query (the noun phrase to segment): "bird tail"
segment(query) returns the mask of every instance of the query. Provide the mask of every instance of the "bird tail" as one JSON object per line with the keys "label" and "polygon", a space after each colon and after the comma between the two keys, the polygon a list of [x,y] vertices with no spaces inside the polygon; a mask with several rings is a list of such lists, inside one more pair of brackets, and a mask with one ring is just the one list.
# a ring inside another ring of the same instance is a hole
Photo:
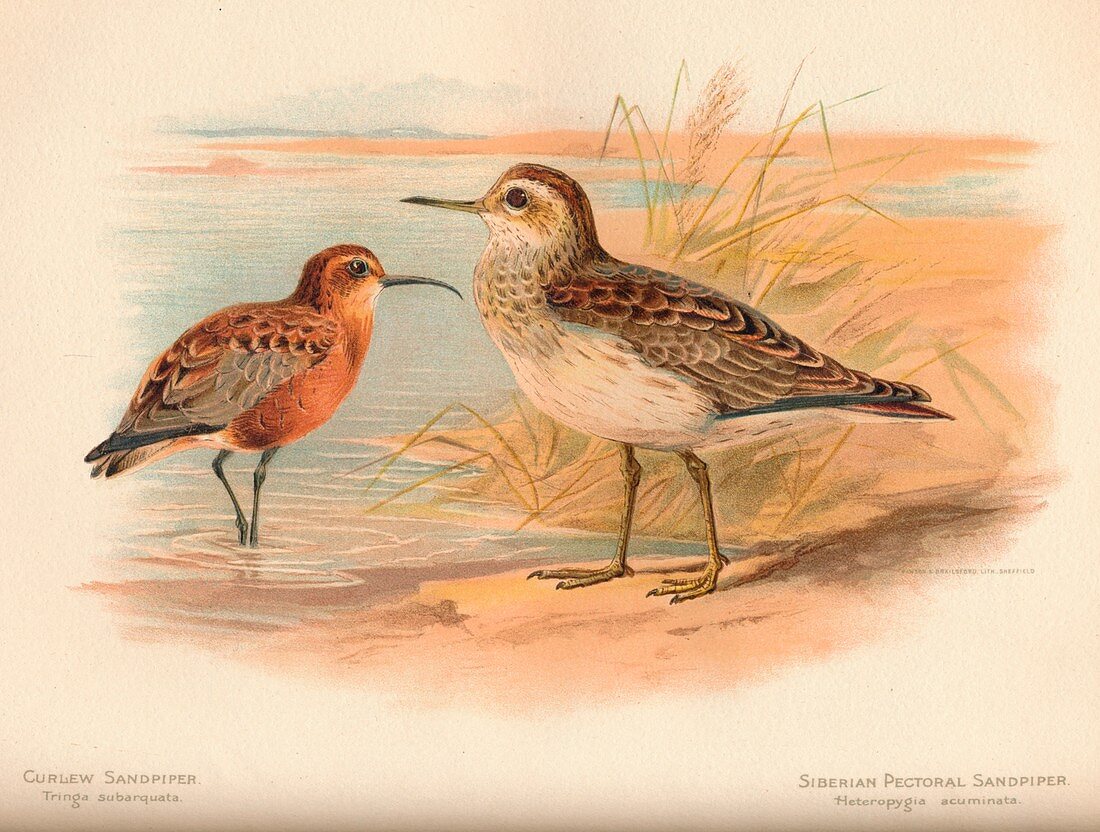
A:
{"label": "bird tail", "polygon": [[954,420],[954,416],[925,404],[916,402],[885,402],[881,403],[869,403],[850,406],[843,408],[847,410],[888,417],[914,419],[941,419]]}
{"label": "bird tail", "polygon": [[927,405],[932,399],[924,389],[912,384],[886,381],[878,378],[871,378],[875,385],[873,392],[802,395],[779,400],[770,404],[739,411],[718,415],[717,419],[721,420],[765,413],[784,412],[809,408],[835,408],[869,415],[913,419],[954,419],[952,415]]}
{"label": "bird tail", "polygon": [[899,382],[886,382],[876,379],[880,385],[885,385],[894,394],[891,400],[863,402],[844,407],[846,410],[887,417],[914,419],[941,419],[954,420],[954,416],[930,406],[931,397],[924,389],[916,385]]}
{"label": "bird tail", "polygon": [[94,463],[90,474],[93,479],[104,478],[108,479],[133,472],[161,458],[184,448],[180,446],[181,439],[171,439],[135,448],[110,451],[104,450],[105,442],[89,453],[84,461]]}
{"label": "bird tail", "polygon": [[220,427],[204,424],[192,424],[182,427],[136,434],[116,431],[85,455],[84,462],[93,464],[91,476],[95,478],[103,477],[107,478],[137,469],[169,454],[192,447],[204,436],[218,431]]}

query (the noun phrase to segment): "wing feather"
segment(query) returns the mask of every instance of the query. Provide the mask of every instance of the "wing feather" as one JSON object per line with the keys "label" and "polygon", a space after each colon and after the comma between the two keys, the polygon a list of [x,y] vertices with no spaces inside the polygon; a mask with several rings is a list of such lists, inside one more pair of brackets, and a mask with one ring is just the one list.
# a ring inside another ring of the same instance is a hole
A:
{"label": "wing feather", "polygon": [[846,367],[792,335],[758,311],[711,288],[685,280],[676,275],[618,261],[605,254],[592,260],[586,269],[568,279],[558,274],[544,285],[548,305],[566,321],[617,335],[632,344],[647,361],[690,380],[710,398],[719,414],[734,416],[755,411],[882,402],[928,401],[927,393],[912,385],[885,381]]}
{"label": "wing feather", "polygon": [[283,384],[322,361],[339,342],[340,331],[334,322],[304,307],[253,304],[246,307],[232,307],[213,314],[191,328],[149,366],[113,436],[101,448],[107,453],[115,447],[140,447],[144,440],[161,441],[166,437],[218,431]]}

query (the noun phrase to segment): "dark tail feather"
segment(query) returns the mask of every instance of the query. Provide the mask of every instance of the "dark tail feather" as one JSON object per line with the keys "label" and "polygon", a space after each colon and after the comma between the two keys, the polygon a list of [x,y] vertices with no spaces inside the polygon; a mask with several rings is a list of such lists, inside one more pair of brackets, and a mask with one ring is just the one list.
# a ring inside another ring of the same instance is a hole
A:
{"label": "dark tail feather", "polygon": [[90,475],[94,479],[102,477],[108,479],[139,469],[168,453],[172,453],[178,440],[173,439],[128,450],[111,451],[101,455],[95,461]]}
{"label": "dark tail feather", "polygon": [[91,463],[101,459],[109,453],[109,446],[112,438],[108,438],[88,452],[84,459],[84,463]]}
{"label": "dark tail feather", "polygon": [[930,406],[914,401],[906,402],[891,402],[869,403],[847,406],[846,410],[869,413],[888,417],[918,419],[942,419],[955,420],[953,416]]}
{"label": "dark tail feather", "polygon": [[136,449],[152,445],[158,445],[168,440],[213,433],[225,427],[225,425],[191,424],[183,427],[143,433],[114,433],[90,451],[83,460],[87,463],[92,463],[116,452]]}

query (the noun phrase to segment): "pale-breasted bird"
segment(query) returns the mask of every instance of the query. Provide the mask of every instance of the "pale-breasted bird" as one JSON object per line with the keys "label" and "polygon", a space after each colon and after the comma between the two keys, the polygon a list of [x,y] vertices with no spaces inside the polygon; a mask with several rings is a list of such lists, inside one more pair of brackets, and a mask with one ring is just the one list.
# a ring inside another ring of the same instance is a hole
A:
{"label": "pale-breasted bird", "polygon": [[[451,285],[427,278],[386,274],[378,259],[367,249],[356,245],[337,245],[316,254],[304,266],[297,288],[285,300],[237,304],[213,313],[187,330],[149,366],[116,430],[86,456],[93,478],[109,478],[133,471],[165,456],[197,447],[216,449],[213,470],[227,491],[235,511],[239,542],[258,546],[259,499],[268,464],[279,448],[294,442],[327,422],[354,386],[371,342],[376,297],[386,287],[413,284],[437,285],[462,297]],[[232,452],[262,452],[254,476],[253,505],[250,525],[223,471],[223,463]]]}
{"label": "pale-breasted bird", "polygon": [[702,503],[710,557],[699,578],[666,581],[650,595],[671,594],[673,603],[712,592],[725,559],[719,549],[707,467],[694,451],[788,427],[796,417],[812,413],[926,419],[952,418],[927,405],[929,394],[914,385],[883,380],[844,366],[790,334],[756,310],[715,290],[672,274],[618,260],[600,246],[589,201],[579,183],[556,169],[523,163],[508,169],[481,199],[466,202],[414,196],[402,201],[478,214],[489,228],[489,241],[474,271],[475,301],[489,335],[506,358],[521,389],[539,409],[573,429],[621,444],[625,505],[616,554],[606,568],[538,570],[530,577],[559,579],[558,589],[580,588],[627,574],[626,553],[641,468],[635,458],[635,447],[678,453],[697,485]]}

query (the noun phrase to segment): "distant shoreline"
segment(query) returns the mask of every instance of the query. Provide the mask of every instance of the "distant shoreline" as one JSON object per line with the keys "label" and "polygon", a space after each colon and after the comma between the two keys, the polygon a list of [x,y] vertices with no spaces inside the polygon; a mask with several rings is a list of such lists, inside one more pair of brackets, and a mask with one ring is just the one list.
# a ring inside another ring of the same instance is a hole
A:
{"label": "distant shoreline", "polygon": [[[367,156],[444,156],[457,155],[551,156],[593,159],[603,154],[612,159],[636,159],[629,135],[613,133],[604,150],[604,132],[573,130],[557,130],[476,138],[376,138],[341,136],[278,138],[258,137],[200,143],[202,149],[224,152],[262,151],[302,155]],[[912,153],[899,177],[925,179],[952,170],[996,169],[1022,166],[1023,159],[1041,147],[1033,141],[995,136],[954,136],[875,133],[832,133],[832,145],[839,164],[858,162],[883,155]],[[734,162],[762,138],[760,134],[728,133],[723,136],[713,160],[715,169]],[[793,137],[783,156],[820,158],[827,152],[823,134],[808,132]],[[670,152],[681,157],[687,153],[687,138],[682,134],[669,135]],[[767,140],[760,141],[759,154],[767,153]]]}

